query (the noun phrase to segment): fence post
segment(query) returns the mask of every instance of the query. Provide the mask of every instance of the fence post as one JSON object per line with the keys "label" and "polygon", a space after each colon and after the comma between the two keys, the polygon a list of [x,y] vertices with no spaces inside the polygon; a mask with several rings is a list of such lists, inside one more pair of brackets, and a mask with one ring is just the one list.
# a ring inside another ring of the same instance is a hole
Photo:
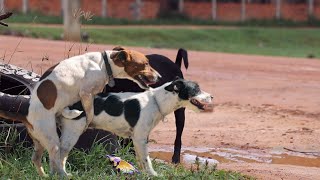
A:
{"label": "fence post", "polygon": [[28,12],[29,6],[29,0],[23,0],[22,9],[23,14],[26,14]]}
{"label": "fence post", "polygon": [[213,20],[217,20],[217,0],[212,0],[212,18]]}
{"label": "fence post", "polygon": [[309,18],[313,17],[314,5],[314,0],[308,0],[308,14]]}
{"label": "fence post", "polygon": [[107,18],[107,0],[102,0],[101,4],[102,2],[101,9],[102,7],[101,16],[105,18],[106,16]]}
{"label": "fence post", "polygon": [[246,19],[246,0],[241,0],[241,21],[245,21]]}
{"label": "fence post", "polygon": [[276,19],[279,19],[277,20],[281,19],[281,0],[276,0]]}
{"label": "fence post", "polygon": [[179,0],[179,2],[178,7],[179,5],[178,9],[179,7],[179,12],[182,13],[183,13],[184,7],[184,0]]}

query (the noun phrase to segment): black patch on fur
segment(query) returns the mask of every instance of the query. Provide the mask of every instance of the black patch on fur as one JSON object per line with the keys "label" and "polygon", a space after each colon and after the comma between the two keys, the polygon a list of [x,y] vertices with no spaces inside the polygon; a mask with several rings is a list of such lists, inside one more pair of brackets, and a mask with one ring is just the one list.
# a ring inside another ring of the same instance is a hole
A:
{"label": "black patch on fur", "polygon": [[126,121],[128,122],[131,127],[134,127],[137,123],[137,122],[140,117],[140,113],[141,109],[139,101],[136,99],[129,99],[131,100],[126,100],[124,103],[124,113]]}
{"label": "black patch on fur", "polygon": [[[109,96],[105,94],[100,94],[94,98],[94,115],[97,115],[104,111],[111,116],[120,116],[123,112],[124,103],[122,102],[118,96],[112,95]],[[84,111],[78,117],[74,118],[74,120],[78,120],[86,116],[86,114],[83,109],[83,107],[81,101],[78,102],[69,107],[70,110],[75,109],[82,111]],[[104,97],[107,97],[105,100]]]}
{"label": "black patch on fur", "polygon": [[101,98],[95,98],[94,103],[94,114],[96,115],[100,114],[103,110],[107,113],[112,116],[119,116],[123,113],[123,109],[124,105],[120,98],[119,97],[114,95],[111,95],[104,100]]}
{"label": "black patch on fur", "polygon": [[188,100],[188,99],[197,95],[201,93],[201,91],[198,84],[195,83],[190,81],[186,81],[188,82],[184,82],[184,86],[179,92],[179,97],[184,100]]}
{"label": "black patch on fur", "polygon": [[51,67],[46,71],[44,73],[40,78],[39,81],[43,80],[44,79],[51,74],[51,73],[58,64],[59,66],[59,63]]}
{"label": "black patch on fur", "polygon": [[183,99],[184,100],[188,100],[188,99],[197,95],[201,93],[200,87],[199,86],[196,82],[184,80],[185,79],[178,79],[174,81],[171,84],[166,87],[165,86],[165,90],[178,93],[179,98]]}

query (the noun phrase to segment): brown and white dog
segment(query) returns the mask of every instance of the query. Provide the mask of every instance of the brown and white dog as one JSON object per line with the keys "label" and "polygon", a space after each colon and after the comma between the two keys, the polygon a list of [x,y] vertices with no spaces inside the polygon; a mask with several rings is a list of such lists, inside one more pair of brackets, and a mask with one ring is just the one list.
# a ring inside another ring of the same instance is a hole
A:
{"label": "brown and white dog", "polygon": [[[128,50],[121,51],[115,51],[93,52],[69,58],[60,62],[60,63],[46,71],[37,84],[31,94],[30,105],[28,110],[28,114],[26,118],[31,127],[28,128],[28,132],[33,139],[36,152],[42,152],[46,149],[48,151],[50,160],[50,173],[57,173],[61,176],[67,175],[63,169],[60,158],[60,143],[58,135],[56,131],[56,118],[64,108],[80,100],[83,106],[87,116],[86,127],[90,124],[94,115],[93,99],[96,94],[102,91],[105,85],[112,80],[113,77],[130,79],[138,83],[141,88],[148,88],[148,84],[155,83],[160,76],[155,70],[151,68],[146,57],[142,54],[136,51]],[[34,160],[39,158],[35,152],[32,159],[40,175],[45,175],[41,162]]]}

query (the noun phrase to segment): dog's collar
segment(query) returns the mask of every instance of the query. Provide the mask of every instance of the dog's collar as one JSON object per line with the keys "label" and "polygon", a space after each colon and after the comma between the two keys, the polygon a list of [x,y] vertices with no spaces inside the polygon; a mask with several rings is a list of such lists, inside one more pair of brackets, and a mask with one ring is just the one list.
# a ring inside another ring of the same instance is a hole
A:
{"label": "dog's collar", "polygon": [[115,83],[112,71],[111,66],[109,62],[109,59],[105,51],[104,51],[101,53],[105,64],[107,74],[109,79],[108,84],[110,87],[114,87],[115,85]]}

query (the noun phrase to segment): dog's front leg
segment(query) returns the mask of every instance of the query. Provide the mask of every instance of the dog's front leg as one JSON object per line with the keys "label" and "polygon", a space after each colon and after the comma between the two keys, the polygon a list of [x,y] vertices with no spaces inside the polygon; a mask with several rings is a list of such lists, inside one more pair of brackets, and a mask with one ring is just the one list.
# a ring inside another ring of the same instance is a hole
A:
{"label": "dog's front leg", "polygon": [[133,138],[133,142],[137,158],[137,160],[142,168],[144,170],[149,174],[155,176],[157,176],[157,172],[155,172],[152,166],[152,164],[148,153],[147,146],[147,138],[137,139]]}
{"label": "dog's front leg", "polygon": [[85,111],[87,120],[86,121],[86,125],[84,129],[84,131],[86,131],[90,124],[93,120],[94,116],[94,109],[93,103],[94,105],[94,95],[90,92],[84,90],[80,92],[81,101],[84,111]]}
{"label": "dog's front leg", "polygon": [[[90,82],[83,85],[80,90],[79,94],[83,108],[86,114],[87,120],[86,120],[87,122],[84,131],[88,128],[90,124],[93,120],[94,116],[94,96],[99,93],[102,92],[105,84],[105,80],[100,78],[100,79],[96,77],[97,80],[95,81],[90,81]],[[90,77],[92,76],[87,76]]]}

